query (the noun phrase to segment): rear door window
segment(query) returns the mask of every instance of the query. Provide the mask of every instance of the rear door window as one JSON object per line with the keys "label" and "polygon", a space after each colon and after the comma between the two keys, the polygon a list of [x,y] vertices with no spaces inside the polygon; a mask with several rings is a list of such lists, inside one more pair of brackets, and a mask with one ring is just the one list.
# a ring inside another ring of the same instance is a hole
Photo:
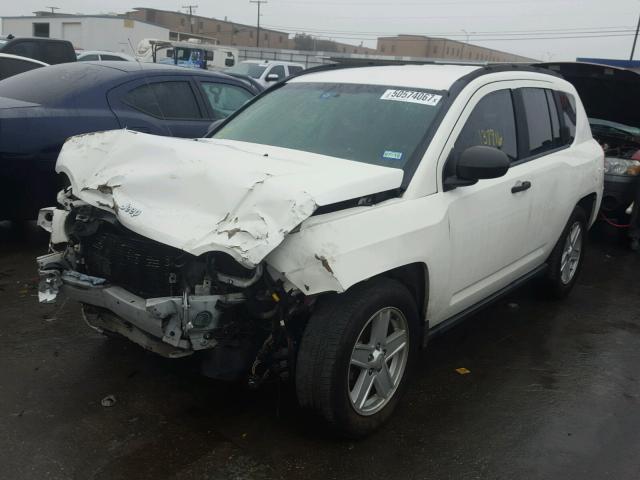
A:
{"label": "rear door window", "polygon": [[99,60],[99,56],[96,54],[88,54],[90,55],[86,55],[78,59],[78,61],[97,61]]}
{"label": "rear door window", "polygon": [[2,52],[26,57],[40,60],[40,56],[35,42],[31,41],[19,41],[11,44]]}
{"label": "rear door window", "polygon": [[299,66],[289,66],[288,68],[289,72],[289,76],[294,75],[302,71],[303,71],[303,67]]}
{"label": "rear door window", "polygon": [[166,81],[146,84],[133,89],[124,96],[123,102],[136,109],[152,116],[163,119],[198,119],[202,118],[198,103],[193,91],[189,82],[185,81]]}
{"label": "rear door window", "polygon": [[475,107],[462,130],[454,146],[454,155],[458,156],[469,147],[481,145],[492,147],[502,150],[512,162],[517,161],[518,157],[518,150],[513,102],[510,90],[500,90],[486,95]]}
{"label": "rear door window", "polygon": [[527,125],[528,137],[529,142],[528,147],[528,152],[530,156],[538,155],[556,147],[553,140],[552,125],[547,97],[545,90],[538,88],[524,88],[520,90],[522,97]]}

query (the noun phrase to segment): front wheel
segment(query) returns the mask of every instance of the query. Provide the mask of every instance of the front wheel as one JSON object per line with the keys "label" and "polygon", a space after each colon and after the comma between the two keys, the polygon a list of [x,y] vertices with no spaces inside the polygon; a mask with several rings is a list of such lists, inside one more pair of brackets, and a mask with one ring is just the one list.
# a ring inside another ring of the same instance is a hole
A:
{"label": "front wheel", "polygon": [[566,297],[574,286],[582,266],[585,253],[587,226],[586,216],[583,209],[577,206],[572,213],[549,259],[549,268],[546,279],[547,289],[552,296],[559,299]]}
{"label": "front wheel", "polygon": [[317,411],[338,431],[351,437],[360,437],[370,433],[382,425],[393,412],[406,385],[407,374],[416,353],[419,341],[419,321],[415,302],[406,288],[396,280],[380,278],[359,285],[344,294],[328,297],[318,305],[307,326],[300,347],[296,372],[296,389],[300,403]]}

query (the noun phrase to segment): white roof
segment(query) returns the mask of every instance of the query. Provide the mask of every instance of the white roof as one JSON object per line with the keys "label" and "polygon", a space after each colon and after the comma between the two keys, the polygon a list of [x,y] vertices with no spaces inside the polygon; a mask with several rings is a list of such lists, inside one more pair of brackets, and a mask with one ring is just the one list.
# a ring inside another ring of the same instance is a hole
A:
{"label": "white roof", "polygon": [[311,73],[291,79],[289,83],[342,83],[395,86],[411,88],[425,88],[435,90],[449,90],[453,83],[460,78],[480,68],[479,66],[453,65],[430,64],[426,65],[398,65],[352,68],[347,68]]}

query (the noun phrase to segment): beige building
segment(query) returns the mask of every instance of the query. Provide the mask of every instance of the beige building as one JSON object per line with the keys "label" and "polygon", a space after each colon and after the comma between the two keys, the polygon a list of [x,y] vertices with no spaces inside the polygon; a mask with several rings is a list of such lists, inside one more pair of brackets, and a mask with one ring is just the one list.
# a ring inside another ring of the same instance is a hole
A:
{"label": "beige building", "polygon": [[[225,45],[255,47],[258,43],[256,27],[237,23],[180,12],[169,11],[150,8],[137,8],[125,14],[129,18],[147,22],[168,28],[177,38],[176,33],[188,33],[217,39],[220,44]],[[289,33],[261,28],[260,33],[259,46],[266,48],[280,48],[285,49],[290,48]]]}
{"label": "beige building", "polygon": [[416,35],[400,35],[392,37],[380,37],[377,41],[377,52],[382,55],[423,57],[439,59],[463,61],[510,62],[529,62],[533,60],[525,57],[454,40]]}

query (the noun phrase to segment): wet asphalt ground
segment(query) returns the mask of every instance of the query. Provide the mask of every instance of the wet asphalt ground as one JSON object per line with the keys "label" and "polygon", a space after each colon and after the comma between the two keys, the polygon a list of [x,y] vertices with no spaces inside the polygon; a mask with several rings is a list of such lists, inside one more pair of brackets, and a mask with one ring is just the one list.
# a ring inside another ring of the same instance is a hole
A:
{"label": "wet asphalt ground", "polygon": [[[577,287],[566,301],[559,303],[543,300],[530,285],[433,341],[421,357],[417,373],[398,412],[381,432],[360,442],[336,440],[295,404],[291,390],[270,386],[255,393],[200,377],[190,362],[162,360],[125,341],[107,339],[84,326],[77,306],[70,302],[50,306],[37,304],[34,257],[46,250],[46,238],[31,227],[19,229],[0,223],[0,479],[332,479],[640,479],[640,256],[612,243],[594,240]],[[105,409],[100,400],[114,394],[117,403]],[[463,376],[455,371],[462,366],[471,372]]]}

